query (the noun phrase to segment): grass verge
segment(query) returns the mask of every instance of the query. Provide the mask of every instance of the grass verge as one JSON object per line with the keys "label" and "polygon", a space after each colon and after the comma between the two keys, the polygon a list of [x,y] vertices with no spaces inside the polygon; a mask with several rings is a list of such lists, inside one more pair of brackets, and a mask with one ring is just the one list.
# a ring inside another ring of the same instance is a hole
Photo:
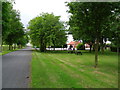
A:
{"label": "grass verge", "polygon": [[11,52],[19,50],[25,48],[25,47],[19,49],[17,48],[14,50],[9,50],[9,49],[8,45],[3,45],[2,50],[2,52],[0,52],[0,55],[4,55]]}
{"label": "grass verge", "polygon": [[94,68],[94,53],[83,53],[83,55],[78,55],[67,53],[64,50],[63,52],[65,53],[59,52],[55,52],[55,54],[52,50],[52,52],[42,53],[35,51],[34,51],[32,55],[31,70],[31,84],[30,84],[32,88],[117,88],[118,86],[118,61],[117,54],[112,52],[105,52],[105,54],[99,54],[99,64],[97,68]]}

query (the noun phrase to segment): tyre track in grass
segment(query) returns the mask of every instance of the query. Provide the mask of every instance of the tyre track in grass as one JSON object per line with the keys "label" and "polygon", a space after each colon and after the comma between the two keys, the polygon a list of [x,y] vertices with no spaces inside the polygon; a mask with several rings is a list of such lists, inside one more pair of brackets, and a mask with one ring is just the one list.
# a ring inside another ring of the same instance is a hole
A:
{"label": "tyre track in grass", "polygon": [[[57,65],[55,64],[57,63],[52,63],[51,60],[47,59],[51,57],[48,57],[44,54],[40,54],[41,56],[40,55],[41,58],[40,63],[44,63],[47,64],[43,67],[48,69],[49,70],[44,69],[46,74],[48,75],[49,79],[50,82],[52,78],[53,81],[53,78],[55,78],[55,82],[52,81],[51,84],[52,85],[54,85],[52,86],[58,88],[56,87],[66,88],[71,88],[73,86],[74,87],[76,81],[72,79],[72,77],[62,70],[60,69],[62,68]],[[53,76],[51,79],[50,76]],[[57,82],[58,85],[56,85]]]}
{"label": "tyre track in grass", "polygon": [[[81,85],[78,85],[76,84],[77,80],[74,79],[73,77],[70,76],[70,74],[65,71],[61,66],[58,66],[58,63],[54,63],[52,60],[50,60],[49,64],[52,64],[53,67],[52,70],[54,70],[54,68],[56,68],[57,70],[55,70],[54,72],[58,72],[55,74],[60,77],[59,78],[58,81],[60,81],[62,83],[62,85],[66,85],[67,87],[64,88],[80,87],[79,88],[82,88]],[[48,60],[52,57],[49,57],[48,55],[44,57],[47,57]],[[61,78],[61,77],[63,77]],[[52,62],[51,61],[52,61]],[[55,66],[55,67],[54,67]],[[62,80],[61,79],[62,79]]]}
{"label": "tyre track in grass", "polygon": [[[47,74],[48,71],[46,67],[46,63],[44,63],[44,59],[45,60],[41,54],[40,56],[40,60],[36,52],[33,54],[33,58],[35,58],[34,61],[32,59],[32,73],[31,71],[32,75],[32,83],[31,84],[32,88],[48,88],[51,86],[46,86],[51,83],[48,76],[48,72]],[[40,65],[40,69],[39,67]],[[36,65],[33,65],[34,64]]]}
{"label": "tyre track in grass", "polygon": [[[63,66],[64,67],[64,70],[66,68],[66,72],[69,71],[69,73],[71,73],[70,75],[73,75],[73,73],[70,72],[73,72],[74,71],[74,73],[81,74],[83,75],[83,78],[87,78],[87,81],[84,82],[88,82],[88,84],[92,84],[92,82],[94,82],[92,86],[94,86],[94,83],[98,83],[98,86],[97,87],[105,87],[105,86],[113,87],[113,83],[110,83],[108,84],[108,83],[106,83],[106,81],[101,81],[101,80],[99,80],[99,78],[96,78],[94,77],[95,76],[94,74],[96,73],[93,73],[93,72],[89,72],[89,74],[93,74],[93,76],[89,76],[88,73],[80,70],[78,68],[71,64],[71,63],[65,61],[60,59],[57,56],[55,57],[50,55],[50,54],[48,55],[55,60],[54,61],[56,60],[56,61],[59,61],[58,63],[55,64],[58,64],[60,62]],[[89,81],[91,81],[89,82]],[[56,59],[57,59],[57,60]],[[55,63],[55,62],[54,62]],[[79,75],[78,75],[79,76]],[[81,76],[80,76],[81,77]],[[106,76],[107,77],[107,76]],[[91,86],[91,85],[90,86]],[[87,86],[88,87],[88,86]]]}

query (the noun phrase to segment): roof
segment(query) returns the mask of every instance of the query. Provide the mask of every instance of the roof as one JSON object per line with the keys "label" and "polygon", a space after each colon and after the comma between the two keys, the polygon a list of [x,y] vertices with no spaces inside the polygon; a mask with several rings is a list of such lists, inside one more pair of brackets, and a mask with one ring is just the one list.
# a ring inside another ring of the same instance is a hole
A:
{"label": "roof", "polygon": [[68,45],[77,45],[82,42],[78,41],[70,41],[72,42],[68,43]]}

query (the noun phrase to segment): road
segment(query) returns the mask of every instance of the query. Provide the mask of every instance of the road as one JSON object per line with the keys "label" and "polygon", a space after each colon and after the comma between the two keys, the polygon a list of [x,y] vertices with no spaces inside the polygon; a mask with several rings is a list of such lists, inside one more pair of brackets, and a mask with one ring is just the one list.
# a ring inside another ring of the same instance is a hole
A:
{"label": "road", "polygon": [[28,88],[29,86],[30,78],[29,80],[30,72],[30,64],[32,51],[30,50],[33,50],[29,47],[26,48],[21,50],[15,51],[5,55],[3,55],[2,60],[2,88]]}

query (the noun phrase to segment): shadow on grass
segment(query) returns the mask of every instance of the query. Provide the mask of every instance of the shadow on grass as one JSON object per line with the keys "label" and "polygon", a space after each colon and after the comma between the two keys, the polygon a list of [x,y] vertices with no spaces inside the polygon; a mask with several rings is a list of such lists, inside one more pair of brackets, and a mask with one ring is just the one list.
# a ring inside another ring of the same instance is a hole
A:
{"label": "shadow on grass", "polygon": [[[49,53],[60,54],[58,53],[63,54],[61,53],[65,54],[76,54],[74,53],[67,53],[70,51],[68,50],[46,50],[45,52],[41,52],[38,50],[31,50],[34,51],[41,53]],[[103,53],[99,51],[98,54],[98,55],[102,55],[109,56],[109,55],[113,56],[117,55],[117,52],[112,52],[108,50],[107,51],[103,51],[105,52]],[[90,50],[74,50],[77,51],[81,51],[83,55],[86,54],[91,54],[95,55],[95,52],[94,51],[90,52],[88,51]]]}
{"label": "shadow on grass", "polygon": [[[38,50],[32,50],[40,53],[50,53],[59,54],[63,54],[61,53],[66,54],[76,54],[74,52],[70,53],[69,52],[71,51],[67,50],[46,50],[45,52],[41,52]],[[77,50],[75,51],[79,51],[83,53],[89,53],[89,51],[87,50]]]}

